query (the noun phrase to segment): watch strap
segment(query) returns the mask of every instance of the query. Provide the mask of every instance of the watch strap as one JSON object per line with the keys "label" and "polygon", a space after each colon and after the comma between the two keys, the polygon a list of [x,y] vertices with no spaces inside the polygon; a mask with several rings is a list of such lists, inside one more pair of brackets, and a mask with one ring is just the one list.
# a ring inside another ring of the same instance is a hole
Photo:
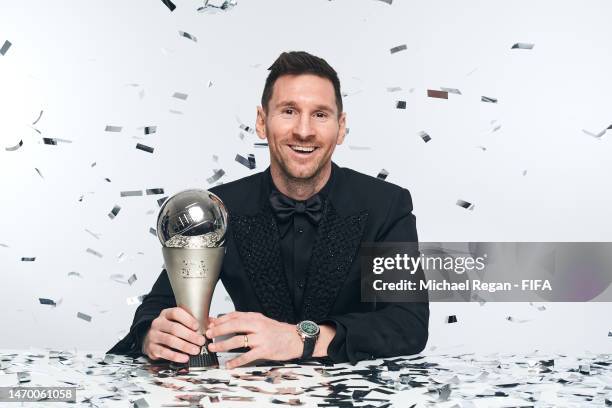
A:
{"label": "watch strap", "polygon": [[312,337],[304,336],[303,339],[303,344],[304,346],[302,355],[301,359],[303,360],[307,360],[312,358],[314,351],[315,345],[317,338],[318,337]]}

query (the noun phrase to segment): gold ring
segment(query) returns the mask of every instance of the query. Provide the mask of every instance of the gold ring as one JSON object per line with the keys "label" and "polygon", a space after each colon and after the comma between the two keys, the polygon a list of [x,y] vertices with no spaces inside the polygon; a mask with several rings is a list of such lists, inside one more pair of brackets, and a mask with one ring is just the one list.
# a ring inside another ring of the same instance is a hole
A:
{"label": "gold ring", "polygon": [[249,348],[249,344],[248,337],[247,335],[244,335],[244,348]]}

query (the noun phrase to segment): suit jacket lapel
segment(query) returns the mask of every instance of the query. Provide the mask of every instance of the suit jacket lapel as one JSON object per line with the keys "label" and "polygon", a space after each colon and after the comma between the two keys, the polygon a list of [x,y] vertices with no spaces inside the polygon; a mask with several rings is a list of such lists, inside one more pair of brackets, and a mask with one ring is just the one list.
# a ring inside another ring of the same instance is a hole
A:
{"label": "suit jacket lapel", "polygon": [[[258,211],[254,214],[230,214],[230,226],[241,260],[265,315],[276,320],[284,322],[295,322],[294,309],[288,284],[281,257],[278,228],[268,200],[269,192],[269,186],[267,182],[267,171],[262,173],[259,187],[250,199],[260,204]],[[256,197],[258,192],[260,196]]]}
{"label": "suit jacket lapel", "polygon": [[316,321],[321,320],[327,317],[345,281],[358,249],[367,219],[368,214],[366,210],[347,216],[343,216],[337,212],[331,199],[327,199],[323,216],[319,226],[316,240],[313,248],[301,313],[300,320],[306,319]]}

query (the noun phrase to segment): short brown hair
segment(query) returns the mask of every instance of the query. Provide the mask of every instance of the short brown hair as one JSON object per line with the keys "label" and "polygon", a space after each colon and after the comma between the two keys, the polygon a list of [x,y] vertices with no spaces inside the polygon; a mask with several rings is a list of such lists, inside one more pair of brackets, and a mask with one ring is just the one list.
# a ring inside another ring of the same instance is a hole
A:
{"label": "short brown hair", "polygon": [[342,97],[340,89],[340,82],[336,71],[323,59],[303,51],[293,51],[289,52],[283,52],[268,69],[270,72],[266,80],[261,100],[262,107],[266,111],[272,95],[274,83],[280,76],[287,75],[313,74],[320,77],[329,79],[332,83],[334,88],[336,103],[338,110],[338,115],[342,114],[343,108]]}

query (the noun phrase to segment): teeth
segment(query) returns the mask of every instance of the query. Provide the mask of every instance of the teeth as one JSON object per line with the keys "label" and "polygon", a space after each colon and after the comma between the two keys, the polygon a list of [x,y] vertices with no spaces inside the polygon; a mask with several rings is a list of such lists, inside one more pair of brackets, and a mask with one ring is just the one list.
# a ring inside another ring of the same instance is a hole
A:
{"label": "teeth", "polygon": [[290,146],[294,151],[305,152],[311,152],[315,150],[315,147],[311,147],[295,146]]}

